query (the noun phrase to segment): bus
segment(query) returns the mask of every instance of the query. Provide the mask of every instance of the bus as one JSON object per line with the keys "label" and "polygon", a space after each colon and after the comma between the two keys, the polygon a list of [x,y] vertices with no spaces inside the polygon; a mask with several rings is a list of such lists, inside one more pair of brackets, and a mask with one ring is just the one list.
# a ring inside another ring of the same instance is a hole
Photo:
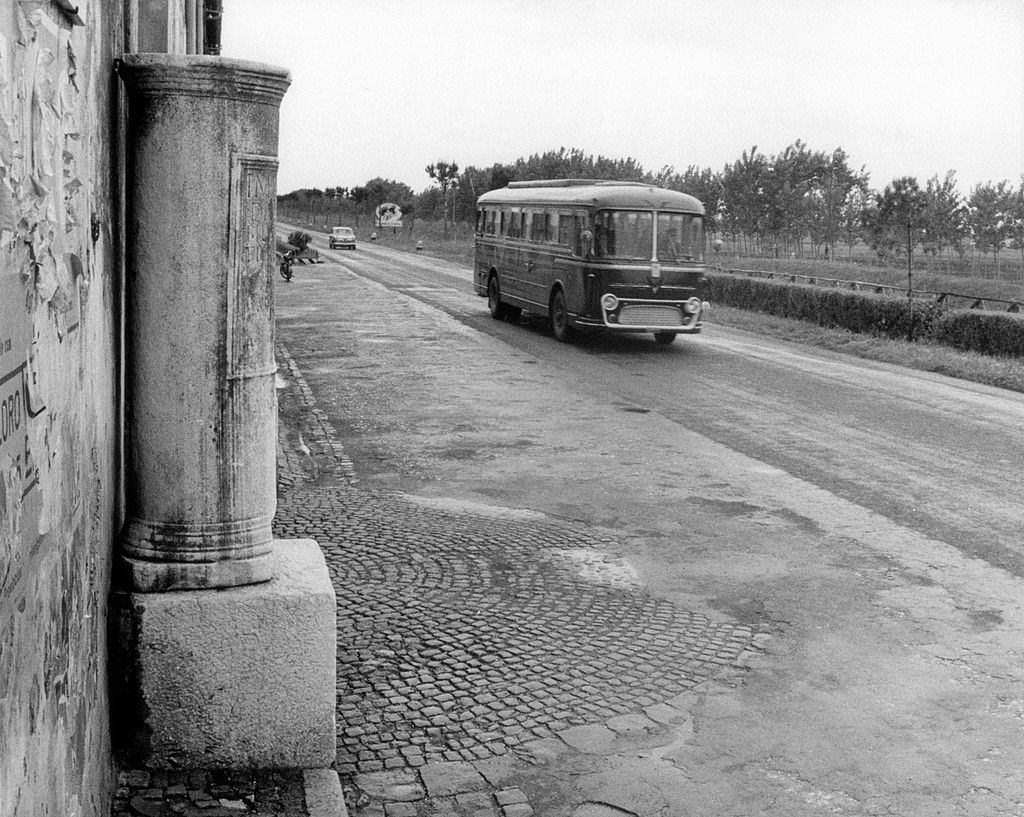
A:
{"label": "bus", "polygon": [[496,319],[517,320],[523,310],[546,317],[557,341],[569,342],[577,329],[618,333],[651,333],[659,344],[671,344],[678,334],[700,333],[703,315],[709,306],[704,297],[706,278],[703,262],[703,205],[693,196],[643,183],[574,179],[512,182],[505,188],[484,193],[477,200],[473,291],[487,297],[490,314]]}

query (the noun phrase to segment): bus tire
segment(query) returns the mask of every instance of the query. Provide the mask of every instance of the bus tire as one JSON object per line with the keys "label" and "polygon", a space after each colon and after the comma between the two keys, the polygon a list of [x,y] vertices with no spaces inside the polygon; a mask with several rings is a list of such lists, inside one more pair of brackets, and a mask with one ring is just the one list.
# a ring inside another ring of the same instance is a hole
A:
{"label": "bus tire", "polygon": [[660,332],[654,332],[654,338],[659,345],[670,345],[675,339],[678,333],[670,331],[664,331]]}
{"label": "bus tire", "polygon": [[552,295],[549,307],[549,321],[552,333],[557,341],[568,344],[573,338],[573,328],[570,323],[563,290],[558,287]]}
{"label": "bus tire", "polygon": [[509,309],[501,300],[500,293],[500,288],[497,275],[492,275],[489,280],[487,290],[488,304],[488,308],[492,318],[499,320],[507,318]]}

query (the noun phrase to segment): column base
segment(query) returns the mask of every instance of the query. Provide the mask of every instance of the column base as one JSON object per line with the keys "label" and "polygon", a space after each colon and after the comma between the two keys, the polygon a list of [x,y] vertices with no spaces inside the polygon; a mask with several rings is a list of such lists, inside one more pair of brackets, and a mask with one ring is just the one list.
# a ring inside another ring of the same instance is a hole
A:
{"label": "column base", "polygon": [[128,663],[124,691],[135,706],[121,725],[126,754],[152,768],[326,768],[334,762],[336,751],[336,600],[324,559],[315,540],[275,540],[270,556],[274,578],[261,584],[221,589],[119,594],[122,656]]}
{"label": "column base", "polygon": [[127,573],[127,584],[136,591],[143,593],[156,593],[168,591],[228,588],[262,583],[271,579],[274,574],[274,559],[271,552],[248,558],[233,558],[212,562],[174,562],[145,560],[121,555],[122,569]]}
{"label": "column base", "polygon": [[273,574],[273,560],[270,552],[273,539],[271,528],[273,513],[261,517],[224,522],[179,524],[159,522],[130,517],[126,520],[120,540],[120,567],[124,572],[127,586],[136,591],[145,593],[179,590],[232,587],[269,581]]}

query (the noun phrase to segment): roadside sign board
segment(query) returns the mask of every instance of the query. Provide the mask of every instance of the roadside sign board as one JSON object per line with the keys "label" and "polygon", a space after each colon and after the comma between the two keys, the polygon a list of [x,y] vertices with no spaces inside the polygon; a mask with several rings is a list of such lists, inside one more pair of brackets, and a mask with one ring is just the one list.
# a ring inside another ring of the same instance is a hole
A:
{"label": "roadside sign board", "polygon": [[383,203],[375,209],[375,215],[376,225],[380,228],[392,228],[399,231],[403,226],[401,209],[395,204],[391,203]]}

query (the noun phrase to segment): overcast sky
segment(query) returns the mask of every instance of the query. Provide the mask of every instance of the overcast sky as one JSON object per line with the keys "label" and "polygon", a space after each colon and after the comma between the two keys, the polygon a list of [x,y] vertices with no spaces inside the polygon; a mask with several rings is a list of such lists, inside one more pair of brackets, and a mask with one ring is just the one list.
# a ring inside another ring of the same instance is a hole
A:
{"label": "overcast sky", "polygon": [[1007,180],[1017,187],[1024,169],[1024,0],[606,0],[288,0],[224,0],[223,55],[287,67],[294,82],[282,102],[279,192],[305,187],[355,186],[377,176],[403,181],[418,192],[432,184],[424,166],[441,159],[481,167],[564,146],[614,158],[635,157],[647,170],[694,165],[720,170],[755,145],[766,154],[779,152],[799,137],[815,150],[846,149],[852,167],[866,166],[876,189],[905,174],[921,181],[956,169],[961,193],[981,182]]}

